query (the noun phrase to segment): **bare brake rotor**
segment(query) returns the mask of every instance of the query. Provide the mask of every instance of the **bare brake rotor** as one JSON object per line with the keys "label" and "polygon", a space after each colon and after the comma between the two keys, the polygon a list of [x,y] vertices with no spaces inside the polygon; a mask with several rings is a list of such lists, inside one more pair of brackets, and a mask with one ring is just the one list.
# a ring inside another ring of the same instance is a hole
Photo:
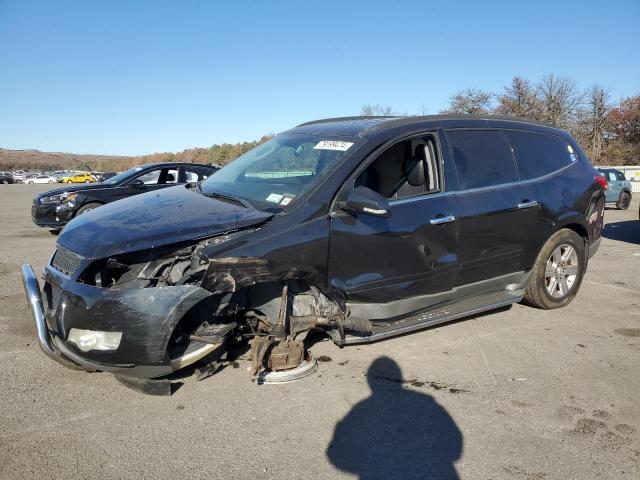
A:
{"label": "bare brake rotor", "polygon": [[315,372],[317,368],[317,361],[304,347],[303,342],[291,339],[278,339],[271,336],[255,337],[252,343],[251,348],[253,355],[253,360],[251,368],[251,377],[259,384],[287,383],[301,379]]}
{"label": "bare brake rotor", "polygon": [[253,360],[251,368],[251,378],[259,384],[272,384],[293,382],[309,375],[317,370],[317,360],[305,349],[303,341],[296,339],[295,335],[291,335],[291,327],[288,318],[288,289],[286,284],[283,289],[279,316],[277,321],[270,329],[267,335],[257,336],[251,341],[251,349],[253,356]]}
{"label": "bare brake rotor", "polygon": [[301,364],[291,370],[279,371],[268,371],[264,370],[258,373],[256,380],[258,384],[279,384],[293,382],[310,375],[316,371],[318,366],[316,358],[309,355],[309,358],[304,360]]}

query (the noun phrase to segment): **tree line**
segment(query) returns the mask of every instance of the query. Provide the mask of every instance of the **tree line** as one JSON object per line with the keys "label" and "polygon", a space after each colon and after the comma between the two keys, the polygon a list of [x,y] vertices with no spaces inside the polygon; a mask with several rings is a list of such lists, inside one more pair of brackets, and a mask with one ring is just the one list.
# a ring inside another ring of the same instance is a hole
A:
{"label": "tree line", "polygon": [[181,162],[211,164],[222,166],[227,164],[236,158],[273,137],[273,135],[265,135],[259,139],[248,142],[215,144],[207,148],[195,148],[187,149],[177,153],[165,152],[167,153],[157,153],[124,159],[108,160],[103,163],[98,163],[97,167],[92,167],[96,170],[105,171],[110,170],[121,171],[136,165],[161,162]]}
{"label": "tree line", "polygon": [[32,150],[9,150],[0,148],[0,171],[22,170],[48,171],[68,169],[79,170],[110,171],[122,171],[137,165],[159,162],[181,162],[215,164],[222,166],[258,145],[273,137],[273,135],[266,135],[259,139],[249,142],[215,144],[207,148],[195,148],[187,149],[177,153],[168,152],[137,156],[120,156],[102,155],[44,152]]}
{"label": "tree line", "polygon": [[[568,131],[573,135],[587,153],[594,164],[611,165],[640,165],[640,95],[636,95],[613,102],[610,89],[597,84],[585,89],[580,88],[574,80],[549,74],[536,84],[523,77],[517,76],[498,93],[474,88],[466,88],[451,95],[448,108],[439,112],[443,114],[472,114],[481,115],[492,114],[512,116],[530,120],[541,121]],[[393,107],[376,105],[364,105],[360,115],[393,115]]]}

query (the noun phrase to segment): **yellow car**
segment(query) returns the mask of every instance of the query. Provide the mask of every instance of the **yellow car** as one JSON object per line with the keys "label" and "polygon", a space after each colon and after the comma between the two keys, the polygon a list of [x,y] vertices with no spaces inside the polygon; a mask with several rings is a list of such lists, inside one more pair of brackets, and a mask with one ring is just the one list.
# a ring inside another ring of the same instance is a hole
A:
{"label": "yellow car", "polygon": [[87,173],[76,173],[76,174],[66,177],[62,180],[64,184],[65,183],[86,183],[95,182],[96,180],[91,174]]}

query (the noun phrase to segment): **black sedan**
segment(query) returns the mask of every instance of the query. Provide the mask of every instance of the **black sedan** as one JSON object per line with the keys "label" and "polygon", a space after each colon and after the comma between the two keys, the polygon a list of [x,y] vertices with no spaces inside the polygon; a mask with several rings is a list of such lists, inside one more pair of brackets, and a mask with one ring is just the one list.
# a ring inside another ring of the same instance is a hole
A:
{"label": "black sedan", "polygon": [[14,180],[13,176],[9,173],[5,172],[0,172],[0,184],[13,184]]}
{"label": "black sedan", "polygon": [[84,185],[71,185],[58,189],[45,192],[35,197],[32,206],[32,219],[36,225],[51,229],[53,233],[57,233],[73,218],[85,212],[110,202],[142,193],[164,188],[178,184],[197,182],[206,178],[216,171],[218,167],[202,164],[180,163],[157,163],[135,167],[114,176],[103,182]]}

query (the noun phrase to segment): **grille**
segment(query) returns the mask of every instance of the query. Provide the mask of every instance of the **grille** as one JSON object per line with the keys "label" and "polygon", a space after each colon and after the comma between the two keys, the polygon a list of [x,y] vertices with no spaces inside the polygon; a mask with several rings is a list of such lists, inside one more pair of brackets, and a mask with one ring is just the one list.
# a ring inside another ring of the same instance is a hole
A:
{"label": "grille", "polygon": [[84,258],[74,253],[64,249],[58,248],[55,253],[51,261],[51,264],[54,268],[70,277],[80,265],[83,259]]}

